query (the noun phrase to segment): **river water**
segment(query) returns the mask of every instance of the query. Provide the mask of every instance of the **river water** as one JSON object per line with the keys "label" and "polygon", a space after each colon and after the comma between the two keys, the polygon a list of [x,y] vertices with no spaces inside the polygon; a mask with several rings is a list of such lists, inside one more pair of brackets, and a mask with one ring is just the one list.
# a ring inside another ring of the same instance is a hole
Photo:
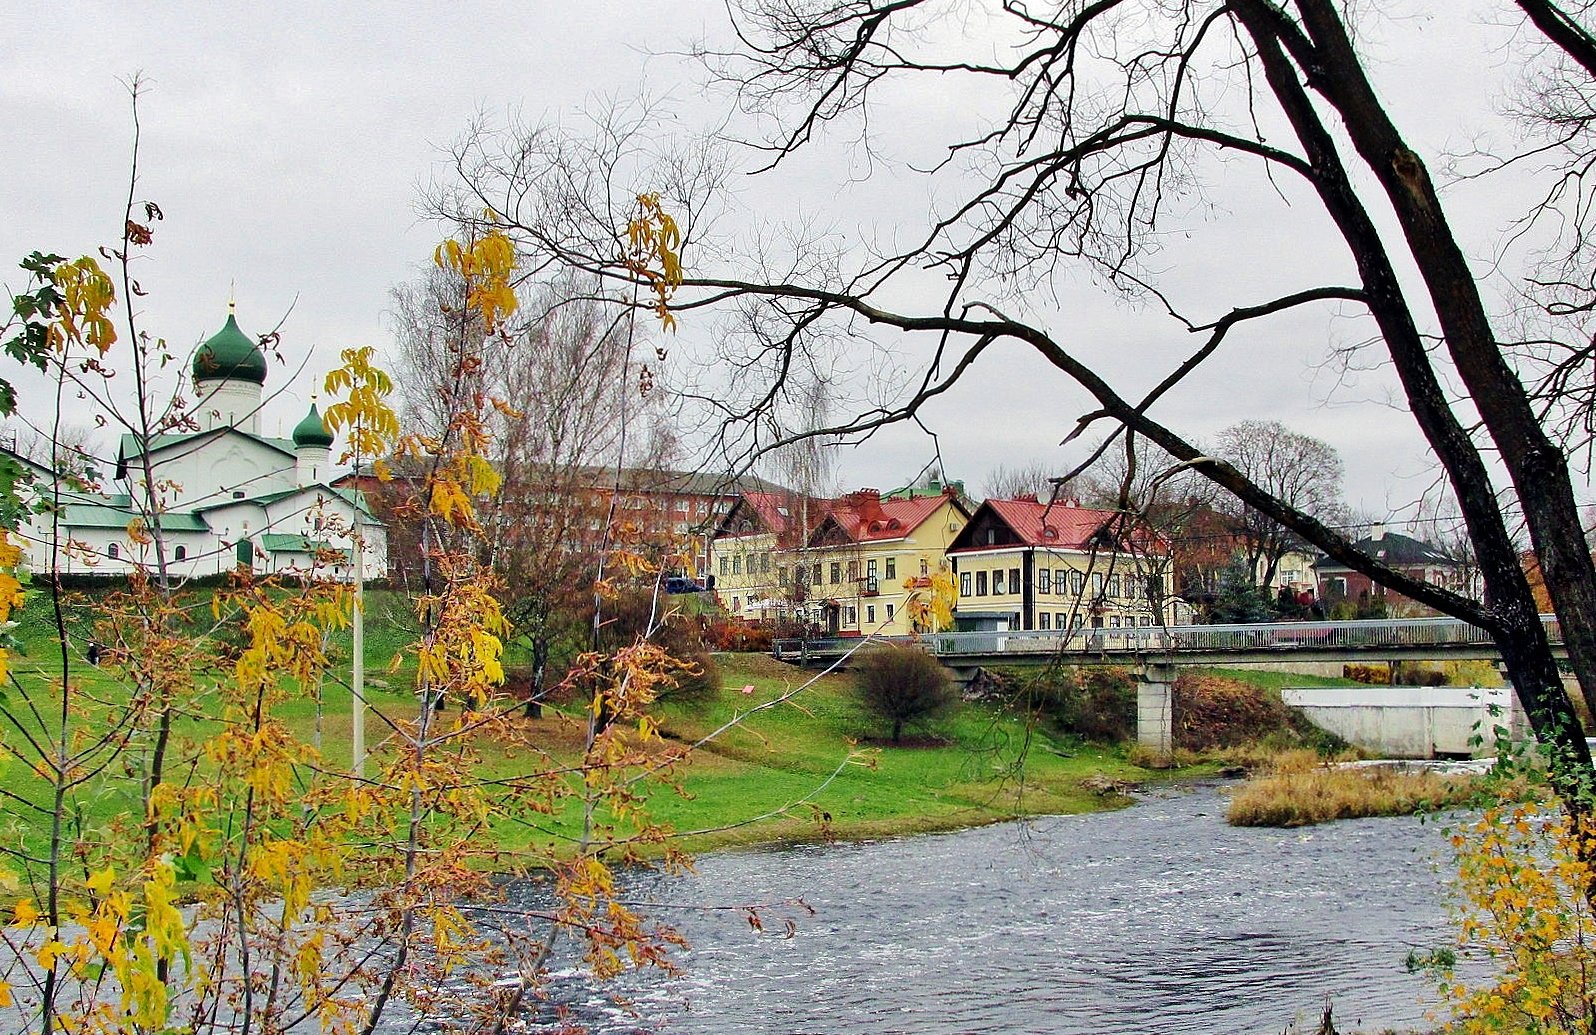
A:
{"label": "river water", "polygon": [[[1435,999],[1429,979],[1404,972],[1407,953],[1452,944],[1445,908],[1447,847],[1441,824],[1410,819],[1358,820],[1299,830],[1231,828],[1224,823],[1225,787],[1200,785],[1157,790],[1126,811],[1004,824],[954,833],[878,841],[713,854],[689,877],[648,876],[632,888],[691,939],[684,976],[670,980],[648,971],[606,989],[556,979],[565,1006],[593,1033],[1090,1033],[1275,1035],[1295,1021],[1311,1031],[1324,1002],[1332,1001],[1340,1030],[1428,1029]],[[758,933],[737,913],[703,907],[800,899],[816,911],[771,909]],[[796,918],[796,933],[784,938],[780,917]]]}

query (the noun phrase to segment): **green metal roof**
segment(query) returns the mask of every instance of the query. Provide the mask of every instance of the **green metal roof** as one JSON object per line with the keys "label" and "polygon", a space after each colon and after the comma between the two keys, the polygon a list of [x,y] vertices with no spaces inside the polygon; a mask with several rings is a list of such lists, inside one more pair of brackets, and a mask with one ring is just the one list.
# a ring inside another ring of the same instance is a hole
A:
{"label": "green metal roof", "polygon": [[321,490],[336,496],[356,507],[366,516],[373,517],[372,512],[363,494],[356,490],[335,488],[323,483],[282,490],[242,499],[232,499],[196,508],[196,513],[217,509],[222,507],[246,504],[267,505],[308,491]]}
{"label": "green metal roof", "polygon": [[335,547],[327,541],[315,539],[299,534],[265,533],[259,536],[260,548],[271,553],[303,553],[310,554],[319,552],[332,551],[347,559],[351,556],[349,550]]}
{"label": "green metal roof", "polygon": [[[273,438],[254,434],[235,427],[230,427],[201,432],[151,435],[149,448],[152,454],[167,447],[206,436],[229,433],[240,435],[291,456],[294,452],[295,444],[292,439]],[[119,466],[131,461],[138,454],[137,436],[123,433],[119,442]]]}
{"label": "green metal roof", "polygon": [[[89,503],[70,503],[63,507],[62,522],[69,527],[86,528],[123,528],[143,515],[120,507]],[[160,524],[163,531],[182,532],[209,532],[209,525],[195,513],[169,512],[160,515]]]}
{"label": "green metal roof", "polygon": [[223,328],[200,346],[195,355],[192,368],[195,378],[218,378],[250,381],[258,385],[264,384],[267,374],[267,362],[257,343],[239,328],[234,315],[230,312]]}
{"label": "green metal roof", "polygon": [[330,447],[334,441],[313,401],[307,414],[292,431],[292,440],[296,446],[305,446],[314,445]]}

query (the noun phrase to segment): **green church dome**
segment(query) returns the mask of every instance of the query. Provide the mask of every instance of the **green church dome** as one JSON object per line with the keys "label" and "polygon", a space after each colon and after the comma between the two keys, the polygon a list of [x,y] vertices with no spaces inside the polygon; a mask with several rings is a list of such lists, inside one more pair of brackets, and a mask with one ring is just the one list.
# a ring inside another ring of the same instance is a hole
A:
{"label": "green church dome", "polygon": [[330,447],[334,440],[318,412],[316,405],[312,403],[308,413],[293,429],[292,439],[296,447],[314,446]]}
{"label": "green church dome", "polygon": [[263,385],[267,375],[267,365],[265,357],[255,341],[239,329],[234,314],[230,313],[223,328],[199,347],[193,362],[193,374],[196,379],[233,379],[250,381],[258,385]]}

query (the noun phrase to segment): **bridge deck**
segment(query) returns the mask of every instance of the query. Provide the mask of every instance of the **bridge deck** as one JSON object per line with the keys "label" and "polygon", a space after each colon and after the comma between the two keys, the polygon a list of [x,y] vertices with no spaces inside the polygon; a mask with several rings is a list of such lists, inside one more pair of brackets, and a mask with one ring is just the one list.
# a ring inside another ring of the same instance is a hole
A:
{"label": "bridge deck", "polygon": [[[1187,664],[1214,664],[1285,660],[1322,661],[1385,659],[1495,659],[1496,645],[1483,629],[1450,617],[1405,619],[1086,629],[1066,633],[1043,631],[937,633],[914,637],[883,637],[878,642],[912,643],[935,654],[952,667],[966,667],[987,664],[1037,664],[1055,660],[1078,664],[1129,663],[1152,658]],[[862,644],[859,638],[776,641],[772,652],[777,659],[807,664],[830,663]],[[1541,616],[1546,633],[1561,657],[1561,642],[1555,615]]]}

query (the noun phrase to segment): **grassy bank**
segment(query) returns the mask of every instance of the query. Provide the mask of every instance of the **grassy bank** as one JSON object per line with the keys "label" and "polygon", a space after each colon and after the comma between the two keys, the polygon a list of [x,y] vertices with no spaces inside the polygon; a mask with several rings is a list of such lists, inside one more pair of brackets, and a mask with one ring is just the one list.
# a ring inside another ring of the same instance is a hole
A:
{"label": "grassy bank", "polygon": [[[719,655],[726,689],[702,704],[661,704],[655,717],[669,747],[697,744],[671,785],[647,791],[647,812],[673,829],[690,852],[731,845],[887,836],[976,825],[1024,815],[1068,813],[1115,807],[1129,801],[1118,789],[1154,775],[1126,761],[1123,752],[1050,735],[991,704],[963,703],[912,747],[873,744],[880,732],[857,710],[848,675],[814,676],[761,655]],[[540,719],[518,719],[517,744],[502,738],[473,738],[479,776],[501,779],[578,760],[586,714],[573,705],[548,707]],[[376,707],[402,719],[414,717],[413,664],[401,657],[397,671],[390,663],[417,631],[407,600],[398,593],[378,592],[369,596],[367,634],[368,696]],[[351,704],[348,690],[330,682],[322,688],[320,707],[306,694],[283,705],[280,713],[294,735],[305,741],[319,739],[327,768],[347,767]],[[16,631],[25,652],[14,665],[17,678],[43,698],[56,674],[54,632],[48,600],[35,598]],[[573,809],[528,824],[496,825],[485,834],[506,853],[565,842],[577,833],[581,821]],[[106,775],[84,814],[91,824],[124,812],[137,795],[131,781]],[[73,673],[78,689],[103,702],[123,701],[128,690],[112,667],[95,668],[77,661]],[[36,774],[14,759],[0,760],[0,791],[32,798],[41,790]],[[177,733],[198,738],[214,726],[215,716],[199,714],[179,720]],[[383,740],[383,724],[372,718],[366,733],[378,758],[396,746]],[[70,624],[75,644],[82,651],[93,632],[81,617]],[[335,657],[348,664],[348,634],[330,643]],[[808,683],[788,701],[758,709]],[[11,827],[25,841],[34,840],[22,824]]]}

